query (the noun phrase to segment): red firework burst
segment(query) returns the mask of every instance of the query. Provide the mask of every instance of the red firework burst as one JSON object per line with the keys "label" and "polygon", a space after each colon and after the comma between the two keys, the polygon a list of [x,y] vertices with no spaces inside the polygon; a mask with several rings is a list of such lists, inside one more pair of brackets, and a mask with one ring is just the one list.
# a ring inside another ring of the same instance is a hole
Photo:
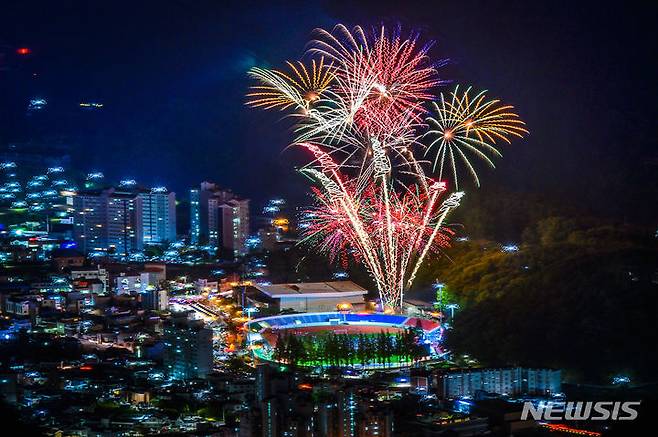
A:
{"label": "red firework burst", "polygon": [[[440,211],[441,203],[431,199],[431,194],[413,191],[408,189],[402,194],[390,190],[387,200],[380,185],[371,184],[359,194],[350,186],[346,186],[346,190],[354,197],[358,196],[358,220],[365,225],[364,230],[373,241],[383,241],[389,234],[393,235],[395,247],[411,253],[420,251],[424,246],[429,245],[431,251],[436,252],[449,246],[454,233],[449,227],[441,227],[439,232],[435,232],[435,217]],[[305,211],[302,216],[302,235],[306,241],[311,241],[322,251],[327,253],[332,261],[343,260],[348,252],[357,262],[365,256],[360,240],[348,211],[333,198],[317,188],[313,188],[314,196],[318,203],[315,207]]]}

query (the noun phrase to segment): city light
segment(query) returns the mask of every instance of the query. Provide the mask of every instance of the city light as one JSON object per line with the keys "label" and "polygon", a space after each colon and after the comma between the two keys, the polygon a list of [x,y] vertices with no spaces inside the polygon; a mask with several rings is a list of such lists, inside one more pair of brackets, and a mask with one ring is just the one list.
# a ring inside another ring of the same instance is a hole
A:
{"label": "city light", "polygon": [[89,109],[99,109],[103,107],[104,106],[102,103],[94,102],[83,102],[78,105],[82,108]]}
{"label": "city light", "polygon": [[268,205],[263,208],[263,212],[266,214],[274,214],[279,212],[280,210],[281,209],[277,206],[273,205]]}
{"label": "city light", "polygon": [[341,312],[348,311],[346,312],[352,311],[353,307],[351,303],[341,303],[337,305],[337,310]]}
{"label": "city light", "polygon": [[253,249],[254,249],[258,247],[262,244],[262,241],[260,237],[256,236],[252,236],[245,239],[245,244],[248,248]]}
{"label": "city light", "polygon": [[17,209],[18,208],[26,208],[27,206],[27,202],[23,201],[15,201],[11,203],[11,208]]}
{"label": "city light", "polygon": [[29,101],[28,107],[28,111],[38,111],[43,109],[46,107],[47,103],[46,99],[40,98],[34,98]]}
{"label": "city light", "polygon": [[86,179],[89,180],[97,180],[102,179],[104,178],[104,174],[101,172],[91,172],[93,173],[88,173]]}
{"label": "city light", "polygon": [[624,375],[617,375],[612,378],[612,383],[613,385],[617,385],[630,384],[631,381],[629,376]]}

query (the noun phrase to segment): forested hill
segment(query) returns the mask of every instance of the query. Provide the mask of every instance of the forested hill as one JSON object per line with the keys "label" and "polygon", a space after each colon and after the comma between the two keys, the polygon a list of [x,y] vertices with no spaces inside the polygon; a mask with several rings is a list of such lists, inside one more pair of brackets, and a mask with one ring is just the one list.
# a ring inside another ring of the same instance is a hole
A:
{"label": "forested hill", "polygon": [[614,374],[629,374],[633,380],[653,381],[658,363],[658,274],[658,240],[652,231],[593,219],[549,217],[527,227],[517,245],[519,251],[504,252],[501,243],[481,240],[456,243],[447,253],[451,260],[439,259],[423,268],[418,284],[427,284],[438,277],[462,305],[448,339],[449,347],[457,353],[469,353],[488,365],[520,364],[534,366],[550,366],[565,369],[566,376],[582,381],[607,382]]}

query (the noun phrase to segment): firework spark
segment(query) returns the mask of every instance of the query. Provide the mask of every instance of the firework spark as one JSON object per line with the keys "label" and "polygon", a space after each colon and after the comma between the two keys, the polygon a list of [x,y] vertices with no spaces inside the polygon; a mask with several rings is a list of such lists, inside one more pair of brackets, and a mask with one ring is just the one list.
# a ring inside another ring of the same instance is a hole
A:
{"label": "firework spark", "polygon": [[310,70],[301,62],[286,62],[292,73],[287,73],[277,70],[269,70],[256,67],[250,70],[250,75],[263,84],[250,87],[252,91],[246,95],[250,99],[247,104],[253,107],[262,107],[267,109],[276,108],[283,110],[293,107],[308,110],[311,104],[319,100],[333,79],[332,64],[326,65],[322,56],[318,62],[312,60]]}
{"label": "firework spark", "polygon": [[402,186],[395,190],[377,180],[391,173],[386,164],[387,158],[378,151],[375,161],[380,161],[368,186],[363,189],[355,187],[355,179],[343,181],[338,165],[315,145],[305,144],[306,148],[316,155],[320,164],[318,168],[307,170],[306,174],[317,182],[320,187],[313,189],[317,203],[316,207],[306,211],[302,223],[304,242],[313,244],[317,249],[328,254],[332,262],[348,252],[367,267],[378,287],[382,300],[387,308],[400,308],[403,296],[402,290],[411,285],[419,267],[427,255],[449,245],[452,231],[444,225],[449,212],[458,206],[463,193],[452,193],[443,202],[439,201],[446,190],[446,184],[435,182],[430,184],[427,191],[421,190],[420,185]]}
{"label": "firework spark", "polygon": [[439,102],[432,102],[433,116],[426,118],[431,129],[425,134],[433,139],[425,152],[425,156],[433,152],[433,171],[438,171],[439,178],[443,178],[445,166],[450,166],[455,186],[458,188],[457,161],[461,161],[467,168],[478,186],[481,182],[469,158],[469,154],[486,162],[489,166],[495,167],[491,157],[502,156],[497,146],[499,142],[510,144],[510,137],[521,137],[529,132],[524,127],[525,123],[513,112],[513,106],[499,104],[500,100],[486,100],[485,90],[470,97],[470,87],[461,94],[458,87],[446,98],[442,92]]}
{"label": "firework spark", "polygon": [[428,52],[432,44],[418,45],[419,36],[413,33],[406,38],[402,37],[401,28],[389,33],[383,26],[378,31],[366,32],[358,25],[350,31],[343,25],[337,25],[332,32],[318,30],[316,39],[309,44],[309,53],[328,57],[336,62],[340,81],[335,88],[337,93],[343,95],[361,95],[356,90],[365,91],[365,95],[353,108],[352,121],[372,129],[374,125],[380,125],[382,118],[391,119],[394,114],[417,117],[426,111],[422,103],[433,100],[432,89],[442,83],[438,77],[437,69],[443,62],[434,65],[429,62]]}
{"label": "firework spark", "polygon": [[[479,178],[467,156],[474,155],[493,165],[490,155],[500,155],[497,144],[528,133],[523,123],[509,106],[485,99],[484,92],[471,97],[468,89],[462,93],[457,89],[446,98],[442,93],[437,103],[432,90],[442,83],[436,72],[441,63],[431,64],[428,55],[430,44],[422,45],[416,33],[403,38],[400,28],[391,33],[383,27],[371,33],[358,26],[351,30],[339,24],[332,31],[318,30],[308,49],[309,56],[315,56],[308,69],[301,63],[287,63],[292,73],[256,68],[250,69],[250,75],[260,82],[248,95],[250,106],[291,110],[296,121],[294,145],[301,146],[311,153],[312,159],[300,171],[317,185],[313,190],[317,205],[305,212],[301,225],[305,242],[328,254],[331,261],[344,260],[347,253],[364,265],[373,278],[385,308],[400,310],[404,291],[409,288],[426,257],[448,246],[452,233],[445,221],[450,211],[458,206],[463,192],[447,193],[446,184],[430,178],[426,166],[442,180],[444,168],[450,165],[457,186],[456,158],[465,163],[478,185]],[[423,117],[431,129],[424,133]],[[430,145],[421,144],[426,137],[431,139]],[[428,118],[428,103],[433,110]]]}

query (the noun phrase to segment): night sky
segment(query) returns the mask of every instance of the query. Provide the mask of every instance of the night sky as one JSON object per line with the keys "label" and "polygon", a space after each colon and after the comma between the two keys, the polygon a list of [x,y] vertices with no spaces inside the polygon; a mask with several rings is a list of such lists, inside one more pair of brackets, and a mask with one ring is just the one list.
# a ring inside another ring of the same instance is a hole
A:
{"label": "night sky", "polygon": [[[506,148],[495,172],[482,168],[483,190],[493,187],[539,193],[549,198],[582,205],[587,211],[648,222],[658,213],[657,84],[657,4],[554,1],[481,2],[477,1],[387,2],[309,2],[137,1],[22,1],[3,2],[0,18],[0,47],[31,47],[30,59],[15,61],[12,69],[0,72],[0,142],[23,141],[34,135],[63,135],[75,145],[76,165],[82,171],[100,170],[113,179],[131,177],[145,185],[163,184],[181,193],[205,179],[215,181],[259,202],[270,196],[281,195],[299,199],[308,187],[293,171],[295,152],[281,152],[290,139],[289,125],[276,114],[245,108],[244,95],[250,83],[245,73],[250,66],[281,66],[286,59],[300,59],[314,27],[331,28],[335,23],[374,25],[385,23],[421,31],[424,38],[437,41],[431,53],[435,59],[448,58],[451,64],[439,71],[444,79],[489,90],[490,94],[514,105],[532,134]],[[38,119],[25,117],[25,108],[31,95],[48,99],[48,114]],[[77,104],[82,101],[98,101],[105,105],[102,111],[81,116]]]}

